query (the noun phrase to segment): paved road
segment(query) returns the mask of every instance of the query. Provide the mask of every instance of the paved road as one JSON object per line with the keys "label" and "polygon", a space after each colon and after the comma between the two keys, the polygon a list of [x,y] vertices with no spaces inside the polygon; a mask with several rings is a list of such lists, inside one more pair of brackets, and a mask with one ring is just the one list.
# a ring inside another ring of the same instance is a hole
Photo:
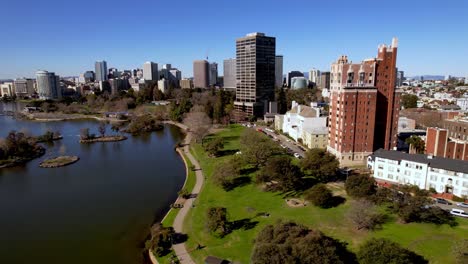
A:
{"label": "paved road", "polygon": [[262,126],[258,126],[256,127],[252,127],[252,129],[262,129],[262,130],[265,134],[270,136],[279,140],[278,143],[279,144],[284,146],[292,151],[292,153],[297,153],[302,157],[306,156],[305,155],[305,151],[299,148],[300,144],[281,134],[276,134],[276,133],[265,130],[267,127]]}

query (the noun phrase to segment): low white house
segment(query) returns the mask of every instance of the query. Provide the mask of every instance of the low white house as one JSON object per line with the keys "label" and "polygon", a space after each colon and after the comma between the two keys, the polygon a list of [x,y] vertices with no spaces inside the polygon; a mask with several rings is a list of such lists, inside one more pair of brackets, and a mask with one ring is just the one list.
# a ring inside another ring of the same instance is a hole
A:
{"label": "low white house", "polygon": [[451,193],[460,197],[468,195],[468,162],[460,160],[428,156],[421,154],[410,154],[402,152],[379,149],[372,155],[368,157],[368,168],[372,170],[374,179],[395,184],[406,184],[415,185],[422,189],[428,189],[433,188],[439,193]]}
{"label": "low white house", "polygon": [[282,127],[283,133],[287,134],[296,141],[302,140],[303,138],[304,131],[310,130],[314,128],[327,128],[327,117],[321,116],[321,109],[316,106],[316,104],[312,103],[311,106],[300,105],[293,100],[291,110],[286,113],[283,118]]}

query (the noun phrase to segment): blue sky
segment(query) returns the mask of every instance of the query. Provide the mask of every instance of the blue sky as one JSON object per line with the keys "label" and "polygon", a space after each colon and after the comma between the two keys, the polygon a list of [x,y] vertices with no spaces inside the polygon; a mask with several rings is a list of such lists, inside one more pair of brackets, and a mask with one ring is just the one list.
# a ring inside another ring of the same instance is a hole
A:
{"label": "blue sky", "polygon": [[219,62],[221,76],[223,59],[235,57],[235,39],[251,32],[263,32],[277,39],[277,54],[284,54],[284,72],[295,70],[307,71],[313,67],[325,70],[342,54],[347,54],[351,60],[356,61],[376,56],[378,43],[390,44],[393,36],[399,37],[398,67],[408,75],[431,74],[468,76],[468,0],[385,1],[369,0],[340,1],[336,0],[300,1],[210,0],[162,1],[156,0],[126,1],[88,0],[72,1],[56,0],[28,1],[16,0],[4,5],[0,27],[0,78],[33,77],[36,70],[41,69],[53,71],[62,76],[77,75],[87,70],[94,70],[94,61],[105,59],[110,67],[125,69],[141,67],[144,62],[149,60],[161,63],[170,63],[182,71],[184,77],[192,76],[192,61],[209,56],[209,60]]}

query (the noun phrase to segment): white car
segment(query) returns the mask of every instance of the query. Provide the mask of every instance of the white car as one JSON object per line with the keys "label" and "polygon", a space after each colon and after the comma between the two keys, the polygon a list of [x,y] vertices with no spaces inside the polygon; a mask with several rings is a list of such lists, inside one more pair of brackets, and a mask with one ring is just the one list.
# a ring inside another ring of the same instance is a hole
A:
{"label": "white car", "polygon": [[468,213],[467,213],[463,210],[458,209],[454,208],[452,208],[452,211],[451,209],[450,214],[457,216],[468,218]]}
{"label": "white car", "polygon": [[300,153],[294,153],[294,155],[293,153],[294,157],[298,158],[302,157],[298,154]]}
{"label": "white car", "polygon": [[468,208],[468,203],[461,202],[456,204],[456,205],[460,207],[463,207]]}

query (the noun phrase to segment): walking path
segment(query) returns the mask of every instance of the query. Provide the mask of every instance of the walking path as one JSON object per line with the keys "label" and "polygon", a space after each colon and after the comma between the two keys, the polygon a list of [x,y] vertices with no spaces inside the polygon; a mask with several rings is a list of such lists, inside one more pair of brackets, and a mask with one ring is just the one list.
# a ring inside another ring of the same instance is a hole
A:
{"label": "walking path", "polygon": [[[180,209],[174,221],[173,226],[176,233],[183,233],[183,224],[186,217],[201,189],[204,183],[204,176],[200,167],[199,163],[193,156],[190,152],[190,144],[192,137],[192,133],[188,129],[188,127],[182,124],[173,122],[165,122],[167,123],[178,126],[182,129],[184,129],[187,133],[183,143],[184,146],[183,149],[184,154],[189,158],[194,167],[196,176],[196,183],[191,193],[194,198],[187,199],[184,204],[183,208]],[[190,256],[185,243],[182,243],[173,245],[173,248],[181,264],[195,264],[195,263]]]}

